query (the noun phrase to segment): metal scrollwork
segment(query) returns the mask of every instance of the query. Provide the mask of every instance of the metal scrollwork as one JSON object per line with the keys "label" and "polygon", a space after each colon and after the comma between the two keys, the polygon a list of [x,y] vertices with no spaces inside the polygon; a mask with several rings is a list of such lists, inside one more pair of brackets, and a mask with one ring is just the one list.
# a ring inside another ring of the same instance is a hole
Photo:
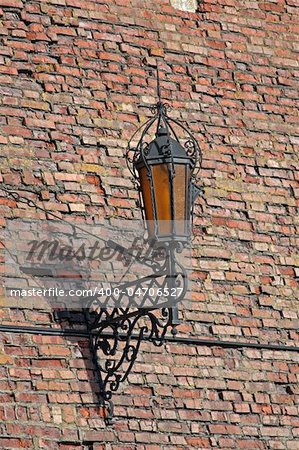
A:
{"label": "metal scrollwork", "polygon": [[[174,328],[174,312],[178,303],[184,296],[187,289],[187,278],[186,269],[175,259],[175,253],[182,248],[177,244],[170,245],[163,249],[164,262],[160,264],[160,271],[149,276],[120,286],[121,292],[128,288],[132,288],[132,296],[127,307],[118,303],[116,307],[105,307],[104,304],[109,304],[109,300],[116,301],[112,294],[105,299],[91,298],[88,319],[93,354],[95,363],[98,371],[102,403],[106,408],[107,413],[106,422],[111,421],[113,410],[112,395],[118,390],[121,383],[126,380],[137,358],[139,349],[142,341],[150,341],[157,346],[163,345],[163,340],[168,330]],[[156,289],[157,294],[156,299],[147,294],[139,303],[136,292],[146,286]],[[171,298],[169,292],[171,288],[176,289],[180,288],[180,292],[175,299]],[[117,302],[123,302],[127,294],[123,294]],[[168,296],[164,294],[167,288]]]}
{"label": "metal scrollwork", "polygon": [[167,308],[153,311],[149,310],[137,310],[133,312],[129,309],[114,308],[109,312],[105,311],[105,317],[99,325],[99,326],[91,335],[91,347],[95,364],[97,369],[99,379],[101,403],[106,407],[107,414],[106,419],[107,423],[111,420],[113,413],[113,408],[112,395],[118,390],[121,383],[126,380],[137,358],[140,345],[142,341],[149,340],[159,346],[163,344],[163,339],[172,321],[171,314],[171,310]]}
{"label": "metal scrollwork", "polygon": [[168,113],[171,109],[170,105],[167,103],[158,102],[157,104],[152,106],[150,109],[152,114],[155,115],[162,115],[167,116],[168,114]]}
{"label": "metal scrollwork", "polygon": [[156,311],[139,309],[134,311],[130,309],[115,308],[110,311],[104,310],[101,322],[96,330],[92,333],[91,342],[94,359],[97,368],[99,379],[101,400],[107,411],[106,421],[110,422],[113,414],[113,407],[112,396],[119,388],[121,383],[126,380],[137,358],[140,346],[142,341],[149,340],[157,346],[163,345],[163,338],[172,323],[172,313],[170,308],[163,308]]}

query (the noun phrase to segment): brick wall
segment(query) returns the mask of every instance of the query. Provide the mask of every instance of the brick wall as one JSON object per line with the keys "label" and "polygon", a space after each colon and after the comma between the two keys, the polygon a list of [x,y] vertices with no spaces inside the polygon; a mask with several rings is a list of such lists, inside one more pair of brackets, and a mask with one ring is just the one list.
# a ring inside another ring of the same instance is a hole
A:
{"label": "brick wall", "polygon": [[[226,0],[203,0],[194,14],[174,9],[168,0],[142,2],[138,1],[28,0],[0,0],[0,146],[1,183],[20,191],[31,190],[28,196],[48,210],[82,223],[103,217],[137,217],[136,195],[122,156],[128,139],[149,114],[148,106],[156,101],[154,72],[157,58],[160,62],[163,98],[171,104],[174,116],[186,121],[199,140],[203,151],[203,166],[199,177],[206,192],[196,205],[194,252],[194,302],[191,310],[181,310],[180,336],[222,339],[298,346],[298,206],[299,190],[298,163],[299,12],[297,0],[276,0],[267,2]],[[157,449],[262,449],[297,450],[299,446],[299,374],[298,353],[282,351],[213,348],[170,343],[159,349],[145,343],[132,374],[115,397],[116,419],[114,427],[106,427],[96,400],[97,384],[87,341],[82,339],[2,332],[0,343],[0,448],[67,449]],[[2,324],[55,326],[51,311],[3,309],[0,314]],[[9,199],[2,193],[0,199],[0,225],[13,217],[44,218],[34,209]]]}

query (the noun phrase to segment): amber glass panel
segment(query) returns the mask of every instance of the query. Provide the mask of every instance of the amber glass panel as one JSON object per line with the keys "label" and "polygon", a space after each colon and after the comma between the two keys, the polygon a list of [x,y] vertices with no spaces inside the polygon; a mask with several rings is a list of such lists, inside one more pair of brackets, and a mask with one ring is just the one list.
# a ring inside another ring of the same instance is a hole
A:
{"label": "amber glass panel", "polygon": [[151,194],[151,190],[150,181],[147,174],[147,169],[146,167],[142,167],[139,171],[140,181],[143,200],[145,211],[145,215],[147,222],[149,237],[153,237],[154,235],[154,219],[153,204]]}
{"label": "amber glass panel", "polygon": [[177,164],[175,166],[175,175],[173,181],[173,188],[174,210],[175,230],[176,234],[180,235],[184,235],[186,232],[185,228],[186,214],[186,173],[187,165]]}
{"label": "amber glass panel", "polygon": [[165,164],[160,164],[152,166],[152,172],[156,204],[157,217],[158,221],[159,235],[166,235],[172,233],[171,214],[171,209],[170,202],[171,198],[168,166]]}

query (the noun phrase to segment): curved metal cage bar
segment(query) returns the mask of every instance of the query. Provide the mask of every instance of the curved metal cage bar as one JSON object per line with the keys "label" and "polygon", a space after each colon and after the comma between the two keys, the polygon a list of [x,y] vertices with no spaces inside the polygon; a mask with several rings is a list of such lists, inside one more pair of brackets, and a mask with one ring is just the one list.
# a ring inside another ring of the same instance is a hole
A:
{"label": "curved metal cage bar", "polygon": [[[133,178],[134,184],[138,186],[140,185],[139,178],[136,168],[136,163],[142,155],[146,165],[146,159],[144,156],[145,149],[148,145],[146,138],[149,134],[150,129],[156,124],[156,132],[162,126],[167,129],[168,137],[174,139],[186,148],[187,154],[192,162],[192,171],[191,176],[193,181],[196,179],[202,163],[202,153],[198,142],[187,126],[177,119],[169,117],[168,112],[170,108],[167,103],[159,102],[151,108],[151,112],[155,115],[154,116],[141,125],[134,133],[130,140],[129,140],[125,155],[127,166]],[[184,132],[185,137],[181,138],[178,136],[179,132],[175,130],[174,125],[180,130]],[[140,136],[136,145],[132,145],[134,138],[139,134]]]}

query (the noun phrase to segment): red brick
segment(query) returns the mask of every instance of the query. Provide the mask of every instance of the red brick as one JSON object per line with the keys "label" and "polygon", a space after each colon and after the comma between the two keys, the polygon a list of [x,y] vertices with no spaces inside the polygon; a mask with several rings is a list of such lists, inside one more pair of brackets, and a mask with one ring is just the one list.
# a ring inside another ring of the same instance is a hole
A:
{"label": "red brick", "polygon": [[32,448],[32,440],[28,438],[27,439],[23,438],[8,438],[10,437],[4,438],[6,437],[0,437],[0,444],[3,449],[6,448],[4,449],[10,450],[8,449],[23,448]]}
{"label": "red brick", "polygon": [[1,0],[1,7],[8,7],[19,8],[23,8],[24,5],[22,1],[20,0]]}
{"label": "red brick", "polygon": [[3,126],[2,128],[2,132],[6,134],[17,136],[21,136],[25,138],[28,138],[32,137],[32,132],[26,128],[25,127],[17,126]]}
{"label": "red brick", "polygon": [[55,129],[55,124],[53,121],[49,120],[36,119],[30,118],[26,118],[25,121],[25,125],[29,127],[46,128]]}
{"label": "red brick", "polygon": [[116,437],[113,431],[109,431],[103,430],[101,431],[89,431],[84,434],[84,440],[90,441],[107,442],[112,442],[116,441]]}
{"label": "red brick", "polygon": [[[133,131],[151,115],[147,106],[157,101],[155,71],[159,59],[163,100],[172,106],[171,117],[183,119],[198,139],[203,153],[203,163],[198,182],[206,191],[195,205],[192,281],[189,294],[193,303],[179,308],[183,323],[177,328],[180,336],[294,345],[298,340],[298,312],[295,305],[298,269],[296,233],[298,182],[296,159],[298,122],[297,118],[298,64],[296,50],[299,28],[294,0],[254,4],[230,1],[201,3],[196,15],[180,11],[161,1],[132,8],[129,0],[104,3],[79,0],[50,0],[46,2],[5,1],[0,12],[3,37],[0,50],[1,180],[29,198],[39,198],[39,205],[80,225],[91,224],[103,218],[140,217],[136,193],[122,155]],[[95,439],[94,448],[157,450],[163,447],[175,450],[190,448],[253,449],[297,449],[298,409],[296,401],[298,368],[295,352],[272,351],[171,344],[157,348],[148,342],[142,344],[137,361],[128,379],[114,396],[116,421],[112,427],[106,427],[103,420],[104,410],[96,407],[98,383],[86,339],[1,332],[4,347],[0,347],[0,414],[3,436],[0,448],[21,448],[23,438],[29,441],[28,448],[81,449],[84,437]],[[69,325],[54,323],[49,312],[0,309],[1,323],[64,327]],[[43,217],[42,213],[2,194],[0,198],[0,226],[6,226],[6,218]]]}

